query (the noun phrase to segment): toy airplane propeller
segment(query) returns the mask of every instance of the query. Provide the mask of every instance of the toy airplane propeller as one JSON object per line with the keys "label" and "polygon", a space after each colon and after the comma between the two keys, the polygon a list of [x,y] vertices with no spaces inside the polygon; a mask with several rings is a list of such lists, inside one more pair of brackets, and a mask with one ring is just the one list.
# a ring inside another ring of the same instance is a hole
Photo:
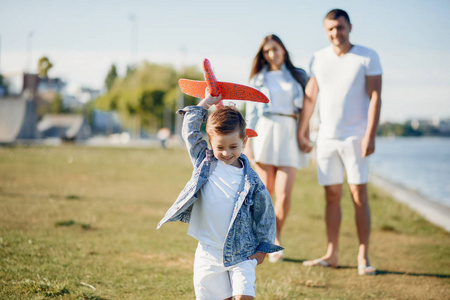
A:
{"label": "toy airplane propeller", "polygon": [[[222,99],[253,101],[255,102],[268,103],[269,99],[261,92],[253,88],[243,85],[233,83],[217,81],[209,61],[206,57],[203,61],[203,70],[205,81],[201,81],[184,79],[180,79],[178,82],[182,92],[188,95],[199,98],[203,98],[205,94],[205,88],[207,88],[209,93],[215,97],[222,93]],[[257,134],[253,129],[246,129],[247,136],[256,138]],[[221,101],[216,104],[216,107],[223,107],[223,102]]]}

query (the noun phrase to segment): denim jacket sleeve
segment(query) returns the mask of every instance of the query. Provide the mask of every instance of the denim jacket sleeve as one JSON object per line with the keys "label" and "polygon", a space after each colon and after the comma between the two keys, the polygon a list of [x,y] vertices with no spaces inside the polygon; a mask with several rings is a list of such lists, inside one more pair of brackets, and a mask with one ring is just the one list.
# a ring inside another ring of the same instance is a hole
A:
{"label": "denim jacket sleeve", "polygon": [[[247,101],[246,104],[246,114],[247,128],[249,128],[255,130],[255,129],[259,116],[258,110],[258,106],[256,102]],[[259,81],[254,77],[250,80],[249,85],[251,86],[258,89],[255,84],[255,81]]]}
{"label": "denim jacket sleeve", "polygon": [[253,216],[255,224],[255,229],[257,237],[258,245],[256,251],[259,252],[270,253],[281,250],[284,248],[274,244],[276,235],[276,219],[274,209],[272,202],[271,197],[268,191],[262,183],[263,182],[259,182],[256,187],[254,195],[253,195],[255,203],[253,211]]}
{"label": "denim jacket sleeve", "polygon": [[194,167],[197,168],[206,156],[207,142],[203,139],[203,135],[200,130],[202,123],[206,122],[207,118],[208,112],[205,108],[198,106],[189,106],[177,111],[178,114],[184,116],[182,128],[182,137],[185,142],[188,151],[190,155],[191,161]]}

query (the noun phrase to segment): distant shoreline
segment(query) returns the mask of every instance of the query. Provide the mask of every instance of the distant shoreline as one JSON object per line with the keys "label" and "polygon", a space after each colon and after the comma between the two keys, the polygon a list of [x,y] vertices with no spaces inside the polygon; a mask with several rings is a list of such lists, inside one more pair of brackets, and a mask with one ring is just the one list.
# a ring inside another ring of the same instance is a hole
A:
{"label": "distant shoreline", "polygon": [[450,233],[450,207],[444,205],[428,199],[416,191],[403,186],[377,174],[370,172],[370,182],[392,196],[396,200],[405,204],[421,215],[430,222],[441,227]]}

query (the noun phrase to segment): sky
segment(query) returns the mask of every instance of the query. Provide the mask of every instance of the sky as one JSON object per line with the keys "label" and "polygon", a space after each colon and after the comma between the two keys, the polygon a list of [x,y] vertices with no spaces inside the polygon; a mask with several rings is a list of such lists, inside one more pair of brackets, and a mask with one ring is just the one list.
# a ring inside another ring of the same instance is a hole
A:
{"label": "sky", "polygon": [[216,1],[184,0],[149,0],[145,1],[129,0],[96,0],[58,1],[0,0],[0,72],[6,76],[16,76],[25,71],[36,72],[38,59],[46,55],[55,66],[49,72],[49,77],[62,77],[68,84],[68,92],[74,92],[81,86],[99,89],[104,88],[104,80],[112,63],[117,65],[120,77],[124,75],[127,65],[144,61],[159,63],[169,63],[179,69],[186,65],[196,65],[200,68],[203,57],[210,59],[219,80],[247,84],[252,61],[263,38],[269,34],[277,34],[283,41],[295,65],[309,71],[309,62],[314,52],[329,45],[323,29],[323,18],[330,9],[339,8],[347,10],[353,26],[350,36],[351,43],[373,48],[379,54],[383,70],[382,108],[381,121],[403,122],[409,119],[450,118],[450,1],[444,0],[380,0],[376,1],[362,0],[335,1],[329,0],[239,0]]}

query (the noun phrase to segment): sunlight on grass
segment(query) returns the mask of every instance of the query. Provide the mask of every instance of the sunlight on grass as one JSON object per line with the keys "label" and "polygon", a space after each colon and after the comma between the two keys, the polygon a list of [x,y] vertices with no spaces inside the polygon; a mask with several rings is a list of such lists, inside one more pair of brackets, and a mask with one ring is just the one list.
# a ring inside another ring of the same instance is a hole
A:
{"label": "sunlight on grass", "polygon": [[[192,268],[196,242],[186,234],[187,226],[181,223],[170,223],[155,231],[157,224],[191,176],[192,168],[188,156],[183,149],[104,149],[73,146],[63,146],[58,148],[36,147],[22,147],[0,148],[0,299],[190,299],[194,297],[192,282]],[[360,299],[364,298],[403,299],[445,298],[450,292],[450,238],[448,233],[432,225],[405,206],[393,201],[390,196],[370,186],[372,217],[371,259],[381,275],[369,277],[358,276],[356,266],[357,242],[352,206],[348,189],[344,189],[339,269],[302,267],[302,261],[321,256],[326,246],[323,191],[317,184],[314,166],[298,172],[293,193],[292,209],[283,234],[286,260],[276,265],[266,262],[257,268],[256,290],[258,299]]]}

